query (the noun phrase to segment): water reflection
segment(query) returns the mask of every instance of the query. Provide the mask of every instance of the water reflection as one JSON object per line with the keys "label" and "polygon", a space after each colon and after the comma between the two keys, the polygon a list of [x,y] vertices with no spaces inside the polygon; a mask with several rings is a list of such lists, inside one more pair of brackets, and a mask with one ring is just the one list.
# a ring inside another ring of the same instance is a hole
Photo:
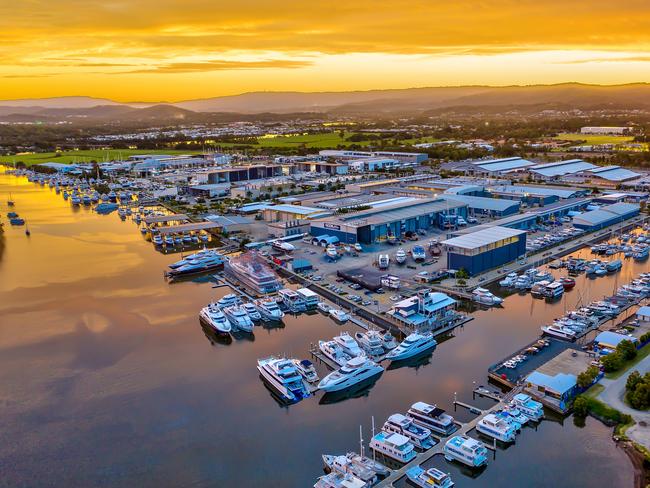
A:
{"label": "water reflection", "polygon": [[[577,287],[560,302],[548,303],[517,294],[507,297],[503,309],[477,310],[473,319],[419,362],[385,372],[372,386],[345,400],[321,405],[322,398],[308,398],[288,409],[274,407],[256,369],[256,359],[281,354],[298,358],[307,357],[310,345],[344,331],[355,333],[354,325],[337,325],[325,315],[286,316],[283,323],[257,325],[253,340],[231,340],[226,346],[197,323],[199,309],[228,292],[204,278],[170,284],[162,276],[172,257],[158,252],[141,236],[134,221],[121,221],[116,214],[101,216],[87,209],[75,210],[55,192],[0,173],[0,194],[13,192],[18,212],[29,220],[32,236],[28,240],[21,229],[5,228],[0,267],[0,414],[2,418],[0,453],[3,481],[8,486],[256,486],[311,486],[320,470],[322,452],[342,453],[357,448],[359,424],[368,432],[371,414],[380,422],[395,412],[404,412],[414,401],[426,401],[451,410],[454,391],[460,399],[470,400],[473,382],[483,383],[487,368],[539,336],[539,327],[579,302],[601,297],[649,266],[626,259],[621,273],[593,280],[577,277]],[[632,469],[627,457],[610,441],[611,430],[588,418],[585,427],[578,430],[570,419],[563,424],[544,420],[537,430],[524,429],[514,448],[499,452],[495,461],[475,480],[466,477],[442,460],[442,470],[451,472],[457,487],[520,486],[632,486]],[[321,378],[330,371],[322,364],[315,364]],[[491,403],[477,398],[473,403],[482,408]],[[467,414],[460,410],[453,415],[462,421]]]}
{"label": "water reflection", "polygon": [[338,403],[346,400],[364,397],[368,396],[371,390],[383,374],[381,372],[378,374],[342,391],[330,392],[323,394],[319,402],[322,405],[329,405]]}

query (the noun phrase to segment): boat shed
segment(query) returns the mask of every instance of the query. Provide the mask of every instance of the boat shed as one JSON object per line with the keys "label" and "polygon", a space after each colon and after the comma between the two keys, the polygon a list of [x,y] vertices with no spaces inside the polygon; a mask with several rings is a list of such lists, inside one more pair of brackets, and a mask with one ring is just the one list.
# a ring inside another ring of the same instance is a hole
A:
{"label": "boat shed", "polygon": [[513,200],[489,198],[484,197],[470,196],[459,194],[441,195],[443,199],[465,203],[468,207],[468,213],[471,215],[486,215],[497,218],[519,213],[520,207],[520,202]]}
{"label": "boat shed", "polygon": [[650,322],[650,306],[642,306],[637,310],[636,314],[637,320],[644,322]]}
{"label": "boat shed", "polygon": [[586,212],[573,218],[573,224],[575,227],[591,231],[600,229],[607,226],[622,222],[640,214],[640,207],[638,204],[622,203],[615,203],[590,212]]}
{"label": "boat shed", "polygon": [[433,227],[443,228],[448,220],[454,216],[467,216],[467,205],[457,201],[446,200],[442,198],[432,199],[406,199],[364,210],[317,219],[311,222],[310,231],[312,236],[330,235],[338,237],[341,242],[370,244],[383,241],[392,236],[399,237],[408,232],[416,232],[421,229],[427,230]]}
{"label": "boat shed", "polygon": [[599,334],[594,340],[594,345],[600,349],[604,349],[615,350],[618,345],[623,341],[626,340],[630,341],[634,343],[638,342],[637,337],[629,336],[610,331],[604,331]]}
{"label": "boat shed", "polygon": [[447,249],[447,268],[456,270],[465,269],[471,276],[482,272],[502,265],[515,260],[526,253],[526,231],[504,227],[496,226],[487,228],[471,233],[445,240],[441,243]]}

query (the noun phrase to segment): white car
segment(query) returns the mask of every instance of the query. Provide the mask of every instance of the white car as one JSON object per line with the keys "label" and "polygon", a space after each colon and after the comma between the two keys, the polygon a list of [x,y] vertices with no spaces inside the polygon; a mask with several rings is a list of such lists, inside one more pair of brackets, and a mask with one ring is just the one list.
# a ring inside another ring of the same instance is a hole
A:
{"label": "white car", "polygon": [[467,223],[474,224],[478,223],[478,220],[474,217],[469,217],[465,220],[467,220]]}

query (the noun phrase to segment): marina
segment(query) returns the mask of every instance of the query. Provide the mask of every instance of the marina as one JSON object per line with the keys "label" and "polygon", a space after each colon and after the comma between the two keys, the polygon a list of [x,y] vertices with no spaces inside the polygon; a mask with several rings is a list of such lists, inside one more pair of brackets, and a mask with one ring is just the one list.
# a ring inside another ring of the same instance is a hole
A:
{"label": "marina", "polygon": [[[296,359],[308,353],[309,344],[346,332],[364,331],[351,320],[341,326],[320,312],[308,316],[287,314],[278,327],[265,323],[255,326],[254,339],[229,335],[228,341],[199,326],[199,309],[233,291],[228,287],[213,288],[212,278],[180,281],[171,285],[161,278],[161,270],[179,259],[154,252],[151,245],[115,214],[99,216],[82,206],[75,210],[49,190],[20,185],[19,181],[2,176],[1,185],[11,184],[17,212],[29,217],[32,234],[28,250],[21,251],[25,233],[6,228],[0,287],[2,310],[13,335],[4,339],[3,386],[19,404],[20,408],[2,407],[14,433],[33,427],[24,411],[43,414],[45,404],[75,405],[75,413],[58,420],[56,431],[48,424],[37,431],[45,452],[49,451],[48,441],[59,438],[71,452],[91,446],[98,433],[113,433],[103,463],[120,467],[121,474],[105,475],[109,485],[150,482],[185,484],[196,478],[180,467],[191,462],[203,470],[198,483],[249,484],[252,478],[242,476],[241,456],[218,441],[226,434],[257,460],[254,478],[260,483],[272,476],[289,484],[312,485],[321,468],[323,452],[348,452],[355,445],[359,423],[368,424],[369,406],[376,419],[385,419],[419,400],[438,401],[442,407],[452,411],[454,390],[460,399],[469,399],[490,364],[539,337],[541,323],[563,314],[563,302],[550,303],[515,294],[504,299],[503,308],[473,311],[469,325],[455,328],[449,341],[440,340],[433,353],[386,372],[369,388],[321,403],[322,392],[288,407],[280,405],[260,381],[255,361],[284,353]],[[586,467],[579,480],[586,487],[604,482],[617,486],[629,483],[626,456],[611,443],[607,429],[590,419],[582,430],[574,427],[571,421],[541,421],[536,431],[527,427],[519,435],[515,447],[497,453],[497,460],[475,478],[461,471],[455,464],[438,466],[459,486],[493,486],[503,477],[531,481],[525,461],[532,456],[549,458],[543,446],[561,443],[570,453],[560,461],[553,458],[555,471],[536,486],[576,486],[575,463]],[[55,463],[27,455],[29,446],[21,441],[13,449],[25,454],[16,462],[33,473],[33,479],[65,479],[71,486],[94,477],[95,468],[66,458]],[[642,264],[629,260],[618,276],[607,276],[583,285],[584,276],[577,277],[576,288],[595,298],[611,293],[615,280],[637,275]],[[31,315],[48,317],[48,325],[35,339],[24,326],[25,316],[12,303],[29,303]],[[21,269],[28,251],[34,266],[39,266],[49,278],[47,283],[30,282]],[[67,310],[78,328],[65,328],[63,319],[48,313],[45,296]],[[130,443],[131,430],[119,431],[124,422],[137,420],[140,430],[137,437],[149,446],[146,454]],[[57,386],[46,400],[20,394],[24,387],[35,392],[43,381]],[[85,240],[59,240],[57,226],[65,226],[72,235],[82,228],[88,235]],[[116,385],[98,402],[84,384],[96,386],[100,382]],[[177,444],[205,453],[191,460],[178,458]],[[238,426],[243,421],[258,433],[256,443],[245,441]],[[20,376],[7,367],[8,354],[20,352]],[[283,456],[268,447],[279,434],[287,441]],[[493,400],[478,398],[470,403],[483,411],[494,407]],[[287,450],[305,460],[299,467],[286,465]],[[432,454],[418,461],[428,469],[441,458]],[[38,357],[51,367],[34,369],[26,359]],[[66,388],[74,371],[79,389]],[[461,407],[454,416],[467,425],[472,419],[464,419]],[[328,369],[314,362],[321,379]],[[52,354],[50,344],[67,344],[55,346],[64,357]],[[595,448],[589,454],[581,448],[586,441]],[[157,468],[146,468],[146,459],[155,459]],[[80,426],[75,419],[82,414],[88,426]],[[104,417],[105,405],[111,405],[111,418]],[[391,478],[399,487],[405,474]],[[568,306],[573,306],[574,292],[567,294]],[[318,442],[302,443],[304,437],[318,438]],[[238,371],[236,375],[222,375],[222,371]],[[0,452],[5,460],[9,454],[4,447]],[[93,275],[86,271],[93,262]],[[510,320],[502,320],[506,310]]]}

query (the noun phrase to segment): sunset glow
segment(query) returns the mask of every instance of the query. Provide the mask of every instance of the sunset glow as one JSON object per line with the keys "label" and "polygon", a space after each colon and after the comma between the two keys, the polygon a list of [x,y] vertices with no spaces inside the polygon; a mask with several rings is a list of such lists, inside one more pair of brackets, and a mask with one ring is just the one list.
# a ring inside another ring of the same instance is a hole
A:
{"label": "sunset glow", "polygon": [[151,0],[125,1],[33,0],[0,5],[0,91],[3,99],[73,95],[87,95],[125,101],[173,101],[254,91],[296,90],[300,91],[355,90],[425,86],[480,84],[499,85],[574,82],[609,84],[650,81],[650,8],[645,0],[610,2],[602,0],[583,2],[486,0],[482,1],[358,1],[345,3],[247,0],[236,2]]}

